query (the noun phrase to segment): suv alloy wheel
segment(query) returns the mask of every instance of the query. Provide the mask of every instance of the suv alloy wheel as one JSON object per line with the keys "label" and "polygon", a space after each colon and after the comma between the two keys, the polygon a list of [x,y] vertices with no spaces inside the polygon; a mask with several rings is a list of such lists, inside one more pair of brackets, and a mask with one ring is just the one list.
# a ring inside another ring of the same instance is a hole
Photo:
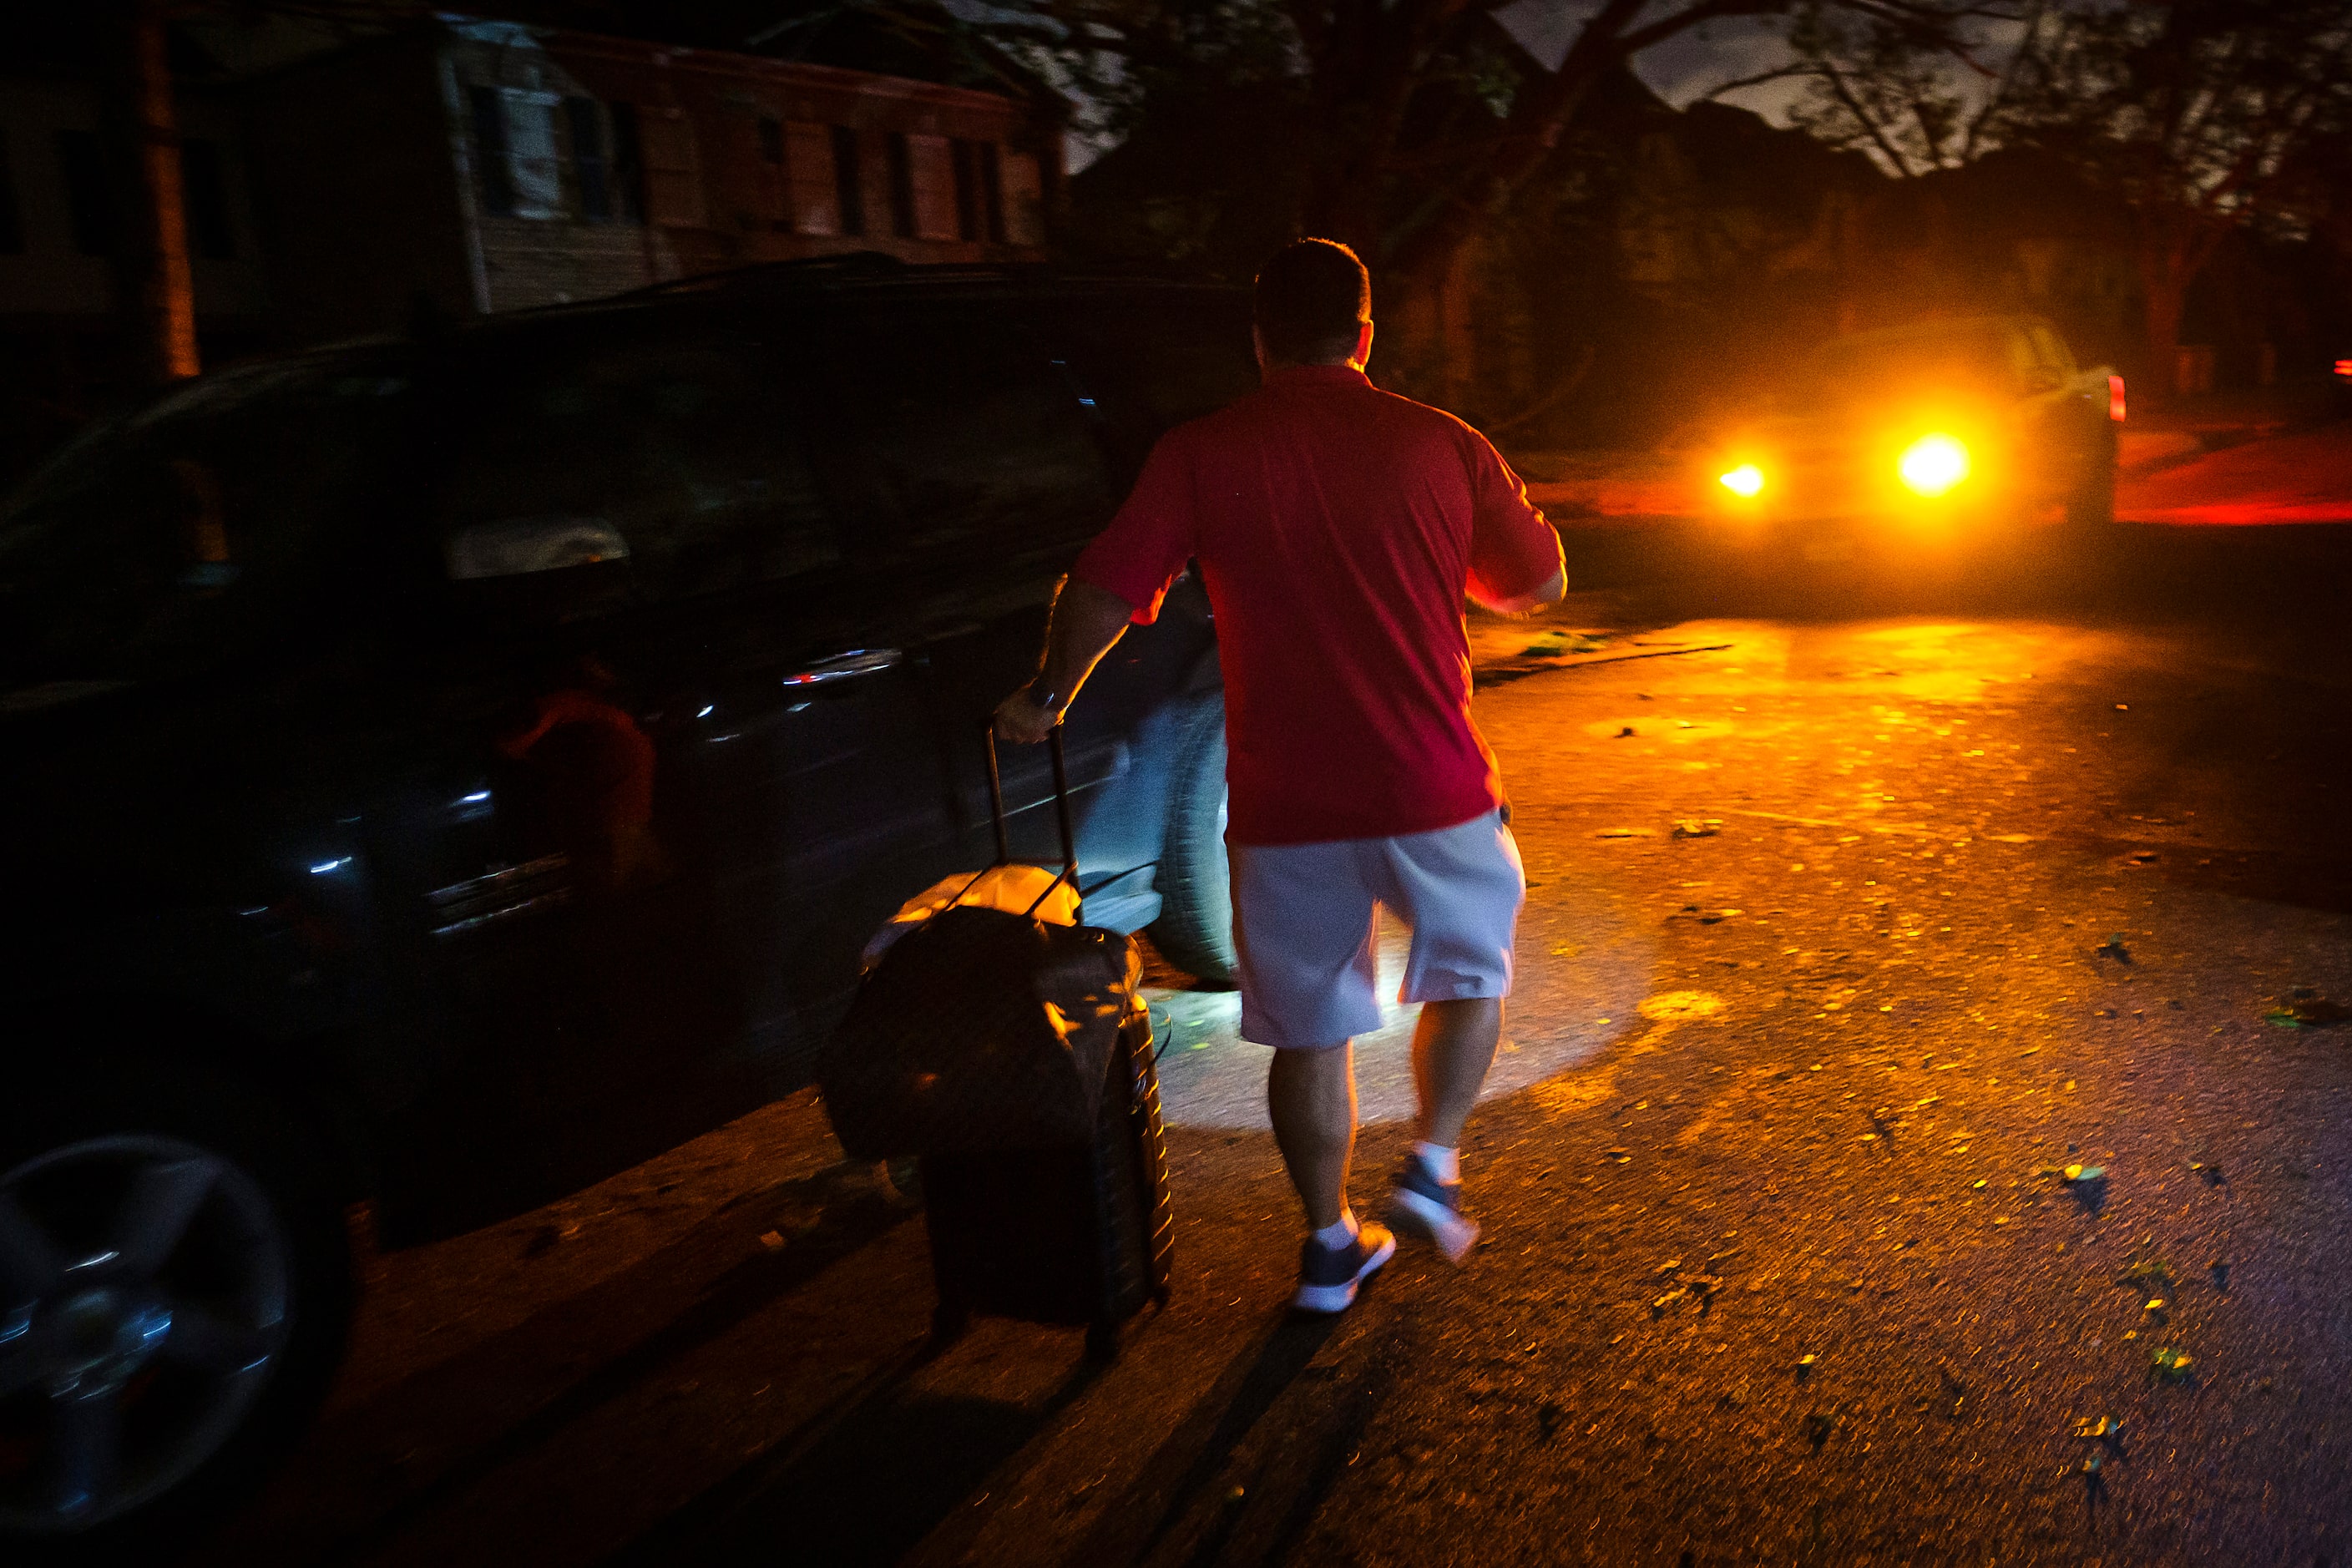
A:
{"label": "suv alloy wheel", "polygon": [[196,1093],[173,1114],[106,1116],[121,1131],[74,1126],[0,1144],[0,1542],[3,1546],[74,1550],[180,1523],[233,1500],[312,1409],[341,1354],[350,1299],[348,1241],[315,1166],[289,1155],[282,1108],[245,1105],[205,1118],[206,1094]]}

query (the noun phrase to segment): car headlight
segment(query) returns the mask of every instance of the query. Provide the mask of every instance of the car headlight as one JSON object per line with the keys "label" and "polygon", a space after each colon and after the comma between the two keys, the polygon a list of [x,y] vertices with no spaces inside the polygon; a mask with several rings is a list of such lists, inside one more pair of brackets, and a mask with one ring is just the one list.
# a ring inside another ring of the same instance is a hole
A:
{"label": "car headlight", "polygon": [[1924,436],[1905,450],[1898,462],[1898,475],[1908,489],[1923,497],[1941,496],[1966,479],[1971,468],[1967,447],[1957,438],[1941,433]]}
{"label": "car headlight", "polygon": [[1765,485],[1765,478],[1760,468],[1751,463],[1743,463],[1720,475],[1718,482],[1735,494],[1744,498],[1753,498],[1760,493]]}

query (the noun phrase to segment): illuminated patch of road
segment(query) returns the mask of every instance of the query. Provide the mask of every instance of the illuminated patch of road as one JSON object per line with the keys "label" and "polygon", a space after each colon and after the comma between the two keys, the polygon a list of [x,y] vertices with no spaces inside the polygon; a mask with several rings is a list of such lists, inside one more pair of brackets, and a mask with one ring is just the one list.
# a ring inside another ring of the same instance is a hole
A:
{"label": "illuminated patch of road", "polygon": [[[1505,1037],[1481,1099],[1491,1100],[1538,1089],[1591,1060],[1635,1026],[1656,960],[1653,939],[1599,887],[1580,885],[1570,892],[1563,879],[1559,898],[1531,907],[1523,919],[1517,948],[1517,983],[1507,1013]],[[1239,999],[1235,994],[1149,989],[1156,1035],[1167,1047],[1160,1060],[1163,1112],[1171,1126],[1260,1130],[1267,1125],[1263,1086],[1270,1050],[1239,1038]],[[1410,1047],[1418,1008],[1396,1002],[1411,941],[1402,925],[1384,917],[1377,955],[1382,1025],[1356,1041],[1360,1119],[1366,1126],[1409,1121],[1415,1110]]]}

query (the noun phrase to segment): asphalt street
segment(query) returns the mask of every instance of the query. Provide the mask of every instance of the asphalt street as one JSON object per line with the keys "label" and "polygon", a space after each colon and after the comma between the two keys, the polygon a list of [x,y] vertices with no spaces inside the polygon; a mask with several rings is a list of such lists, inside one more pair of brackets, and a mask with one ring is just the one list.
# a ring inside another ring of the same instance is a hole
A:
{"label": "asphalt street", "polygon": [[[1299,1224],[1257,1101],[1265,1053],[1234,1037],[1232,998],[1155,972],[1179,1221],[1177,1294],[1097,1371],[1074,1333],[988,1321],[935,1358],[921,1353],[931,1299],[921,1218],[876,1170],[842,1163],[805,1093],[555,1207],[436,1247],[374,1259],[352,1368],[297,1464],[199,1561],[400,1563],[2283,1563],[2352,1562],[2352,1029],[2265,1017],[2352,998],[2347,530],[2123,528],[2084,545],[2040,533],[1969,559],[1899,547],[1831,564],[1736,571],[1704,533],[1667,529],[1571,541],[1581,593],[1538,623],[1480,624],[1478,720],[1503,763],[1530,884],[1506,1047],[1464,1157],[1486,1241],[1462,1272],[1411,1246],[1341,1320],[1286,1317]],[[1357,1205],[1372,1208],[1407,1136],[1403,1016],[1365,1044]]]}

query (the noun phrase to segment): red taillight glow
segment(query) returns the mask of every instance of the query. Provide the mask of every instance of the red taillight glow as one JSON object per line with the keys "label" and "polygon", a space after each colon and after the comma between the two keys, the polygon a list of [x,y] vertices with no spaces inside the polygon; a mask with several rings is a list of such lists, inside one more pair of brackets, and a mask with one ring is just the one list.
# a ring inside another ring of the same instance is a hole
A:
{"label": "red taillight glow", "polygon": [[2126,382],[2120,374],[2111,374],[2108,380],[2109,395],[2108,416],[2114,422],[2124,422],[2126,417]]}
{"label": "red taillight glow", "polygon": [[2335,374],[2339,379],[2352,381],[2352,359],[2343,359],[2335,363]]}

